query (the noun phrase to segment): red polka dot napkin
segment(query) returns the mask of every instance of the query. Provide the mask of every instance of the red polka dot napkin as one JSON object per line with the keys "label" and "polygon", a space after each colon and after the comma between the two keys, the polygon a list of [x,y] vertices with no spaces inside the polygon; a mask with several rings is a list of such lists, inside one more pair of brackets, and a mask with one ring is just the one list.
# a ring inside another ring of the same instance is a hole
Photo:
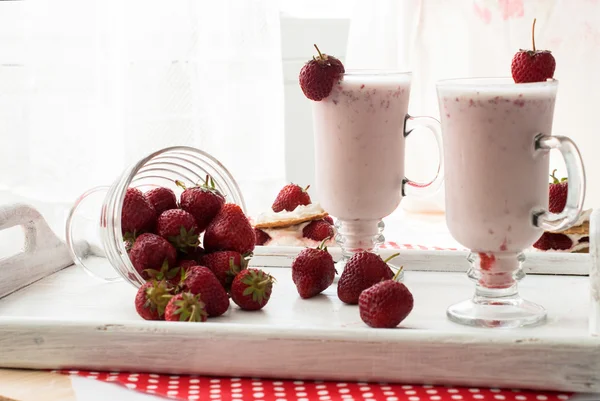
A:
{"label": "red polka dot napkin", "polygon": [[166,375],[111,372],[61,371],[59,373],[77,375],[91,379],[115,383],[133,390],[180,400],[202,400],[217,401],[221,400],[282,401],[371,401],[375,400],[394,401],[564,401],[570,398],[571,394],[514,390],[467,388],[456,388],[444,386],[406,385],[379,383],[270,380],[264,379],[230,378],[202,377],[191,375]]}

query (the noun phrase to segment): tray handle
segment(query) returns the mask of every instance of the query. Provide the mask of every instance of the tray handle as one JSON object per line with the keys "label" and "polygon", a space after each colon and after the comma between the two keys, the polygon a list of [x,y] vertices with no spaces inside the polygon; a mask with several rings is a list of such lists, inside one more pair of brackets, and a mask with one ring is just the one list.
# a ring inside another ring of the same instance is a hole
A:
{"label": "tray handle", "polygon": [[24,246],[22,251],[7,258],[0,259],[0,299],[73,263],[66,246],[50,228],[41,214],[32,206],[20,203],[0,206],[0,231],[17,226],[22,226],[24,233]]}

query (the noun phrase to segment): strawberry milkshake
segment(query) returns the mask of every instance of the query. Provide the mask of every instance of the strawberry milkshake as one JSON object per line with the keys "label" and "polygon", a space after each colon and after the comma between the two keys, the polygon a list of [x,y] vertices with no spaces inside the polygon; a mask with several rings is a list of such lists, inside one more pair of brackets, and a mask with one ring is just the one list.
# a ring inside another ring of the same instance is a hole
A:
{"label": "strawberry milkshake", "polygon": [[[313,102],[316,178],[318,197],[325,210],[337,218],[336,226],[337,230],[336,240],[342,251],[340,265],[344,265],[353,253],[361,251],[375,251],[384,240],[382,233],[384,226],[382,219],[392,213],[399,205],[404,194],[427,196],[436,192],[443,182],[440,125],[438,121],[429,117],[411,118],[407,113],[410,92],[411,74],[393,71],[357,71],[347,72],[339,59],[321,52],[315,44],[318,55],[309,60],[302,68],[299,75],[300,86],[305,96]],[[416,183],[406,178],[404,168],[405,137],[412,132],[414,125],[422,125],[433,133],[438,144],[440,164],[435,178],[430,183]]]}
{"label": "strawberry milkshake", "polygon": [[[404,169],[405,137],[405,121],[410,119],[407,113],[410,92],[411,74],[391,72],[351,72],[344,74],[335,84],[327,97],[313,104],[315,147],[316,179],[319,199],[324,209],[337,218],[338,237],[336,237],[345,258],[358,251],[375,249],[384,240],[382,219],[392,213],[399,205],[406,188],[419,186],[405,178]],[[436,125],[429,124],[429,128],[436,134]],[[434,181],[441,183],[441,176]],[[425,189],[431,183],[422,185]]]}
{"label": "strawberry milkshake", "polygon": [[[557,88],[557,81],[533,85],[511,85],[504,87],[497,85],[481,86],[471,92],[465,92],[463,88],[454,88],[449,84],[439,86],[441,117],[445,139],[445,155],[448,171],[446,178],[446,220],[451,233],[458,242],[476,252],[500,252],[517,253],[530,246],[541,236],[542,230],[532,224],[532,211],[546,208],[548,204],[548,185],[549,153],[536,153],[534,146],[536,136],[541,133],[552,133],[552,121]],[[503,287],[512,284],[511,268],[506,274],[483,269],[485,284]]]}
{"label": "strawberry milkshake", "polygon": [[542,223],[550,214],[545,211],[548,205],[549,148],[557,148],[564,153],[572,152],[574,145],[566,138],[550,136],[558,84],[555,80],[525,84],[514,84],[511,79],[473,79],[442,81],[437,86],[444,141],[444,157],[447,168],[445,187],[447,224],[452,235],[460,243],[471,250],[469,276],[477,282],[477,292],[474,299],[449,308],[449,318],[462,323],[484,325],[485,316],[500,315],[489,319],[493,324],[508,327],[537,323],[545,319],[545,311],[541,307],[518,298],[517,281],[524,276],[521,266],[523,259],[522,251],[532,245],[543,232]]}
{"label": "strawberry milkshake", "polygon": [[329,97],[313,104],[315,147],[316,178],[319,198],[323,208],[342,220],[378,221],[393,212],[400,203],[402,182],[404,178],[404,121],[407,113],[410,90],[410,75],[378,75],[346,74],[341,82],[335,86]]}

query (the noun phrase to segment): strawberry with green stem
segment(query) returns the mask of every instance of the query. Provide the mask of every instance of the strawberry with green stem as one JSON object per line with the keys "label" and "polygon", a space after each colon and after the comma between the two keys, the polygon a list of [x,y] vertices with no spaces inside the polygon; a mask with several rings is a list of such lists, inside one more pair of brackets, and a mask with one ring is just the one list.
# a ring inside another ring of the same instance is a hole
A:
{"label": "strawberry with green stem", "polygon": [[[145,233],[137,237],[128,255],[132,264],[138,273],[145,279],[149,279],[148,271],[168,271],[170,267],[174,267],[177,259],[177,253],[174,247],[164,238],[155,234]],[[163,268],[166,263],[167,268]]]}
{"label": "strawberry with green stem", "polygon": [[232,251],[219,251],[207,254],[206,254],[201,257],[199,261],[200,265],[205,266],[210,269],[217,278],[223,287],[224,287],[228,292],[236,275],[247,268],[249,260],[252,254],[247,254],[243,255],[238,252]]}
{"label": "strawberry with green stem", "polygon": [[182,279],[182,289],[196,295],[200,294],[205,305],[206,312],[212,317],[216,317],[225,313],[228,309],[230,304],[228,294],[218,280],[211,270],[203,266],[193,266],[187,269]]}
{"label": "strawberry with green stem", "polygon": [[392,279],[382,281],[362,291],[359,297],[359,311],[361,319],[368,325],[375,328],[394,328],[408,316],[412,310],[414,305],[414,300],[412,294],[404,284],[397,281],[398,276],[402,270],[402,267]]}
{"label": "strawberry with green stem", "polygon": [[153,280],[145,283],[138,290],[135,300],[135,308],[139,315],[146,320],[160,320],[163,318],[166,307],[172,297],[172,289],[169,284],[162,280]]}
{"label": "strawberry with green stem", "polygon": [[292,279],[300,296],[305,299],[313,297],[321,293],[333,283],[336,272],[333,259],[324,243],[330,238],[325,238],[317,248],[306,248],[302,250],[294,260],[291,265]]}
{"label": "strawberry with green stem", "polygon": [[189,292],[185,292],[178,294],[171,299],[165,309],[165,320],[169,321],[192,322],[204,322],[207,320],[208,314],[205,309],[205,304],[202,302],[200,293],[195,295]]}
{"label": "strawberry with green stem", "polygon": [[378,255],[374,253],[366,251],[355,253],[346,264],[343,272],[340,277],[337,288],[338,298],[345,303],[350,304],[357,304],[362,291],[383,280],[391,279],[395,275],[387,263],[392,259],[398,256],[399,252],[384,260]]}
{"label": "strawberry with green stem", "polygon": [[[566,204],[568,193],[568,178],[558,178],[556,175],[556,168],[550,176],[552,181],[549,185],[549,206],[548,208],[551,213],[561,213],[563,210]],[[572,239],[565,234],[559,233],[544,232],[538,240],[533,245],[534,248],[546,251],[549,250],[568,250],[572,248],[574,244]]]}
{"label": "strawberry with green stem", "polygon": [[318,55],[307,62],[302,68],[299,75],[299,82],[304,95],[309,99],[316,101],[320,101],[328,97],[332,90],[334,85],[340,78],[345,71],[345,69],[341,61],[333,56],[322,53],[315,43],[314,47],[318,51]]}
{"label": "strawberry with green stem", "polygon": [[552,213],[558,213],[562,212],[566,204],[568,192],[568,179],[564,177],[560,179],[556,177],[556,168],[550,176],[552,178],[552,182],[549,186],[549,211]]}
{"label": "strawberry with green stem", "polygon": [[517,83],[543,82],[553,77],[556,66],[556,62],[551,52],[547,50],[540,50],[536,49],[535,40],[535,29],[536,19],[534,19],[532,27],[532,50],[521,50],[514,55],[512,62],[511,69],[513,80]]}
{"label": "strawberry with green stem", "polygon": [[272,209],[274,212],[289,211],[295,210],[298,206],[311,204],[311,200],[310,196],[307,192],[310,186],[303,188],[296,184],[290,183],[281,189],[272,205]]}
{"label": "strawberry with green stem", "polygon": [[164,212],[158,217],[156,230],[157,234],[168,240],[177,250],[184,253],[195,250],[199,245],[199,230],[196,220],[192,214],[180,209],[171,209]]}
{"label": "strawberry with green stem", "polygon": [[205,181],[202,185],[198,185],[188,188],[182,181],[175,181],[178,186],[184,189],[180,197],[180,208],[189,213],[196,219],[198,234],[203,232],[218,213],[225,202],[225,198],[216,187],[213,178],[207,175]]}
{"label": "strawberry with green stem", "polygon": [[275,280],[272,276],[259,269],[249,268],[238,274],[233,281],[231,288],[231,298],[242,310],[258,310],[263,308],[269,301],[272,291],[273,284]]}

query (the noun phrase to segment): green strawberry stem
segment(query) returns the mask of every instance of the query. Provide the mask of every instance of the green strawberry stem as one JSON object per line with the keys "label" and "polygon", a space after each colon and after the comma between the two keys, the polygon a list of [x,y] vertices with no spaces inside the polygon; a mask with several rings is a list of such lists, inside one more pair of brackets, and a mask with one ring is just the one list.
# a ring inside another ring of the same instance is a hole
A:
{"label": "green strawberry stem", "polygon": [[403,266],[401,266],[395,274],[392,279],[394,281],[398,281],[398,278],[403,270]]}
{"label": "green strawberry stem", "polygon": [[272,278],[270,276],[265,279],[264,280],[257,283],[257,287],[261,288],[265,286],[269,283],[272,282]]}
{"label": "green strawberry stem", "polygon": [[562,182],[567,181],[567,178],[565,177],[558,179],[555,174],[556,174],[557,169],[554,169],[551,175],[550,176],[553,180],[552,184],[558,184]]}
{"label": "green strawberry stem", "polygon": [[175,277],[179,272],[180,267],[176,267],[172,269],[169,269],[168,259],[165,259],[162,265],[160,270],[152,269],[145,269],[144,272],[146,272],[150,278],[157,280],[171,279]]}
{"label": "green strawberry stem", "polygon": [[303,189],[303,192],[307,192],[310,187],[310,184]]}
{"label": "green strawberry stem", "polygon": [[392,255],[383,261],[385,262],[383,263],[387,263],[386,264],[391,260],[396,257],[400,255],[400,253],[396,253]]}
{"label": "green strawberry stem", "polygon": [[534,18],[532,28],[532,43],[533,51],[535,54],[536,49],[535,44],[535,32],[536,18]]}
{"label": "green strawberry stem", "polygon": [[316,49],[319,55],[319,59],[322,60],[324,60],[323,54],[320,51],[317,45],[315,43],[314,46]]}
{"label": "green strawberry stem", "polygon": [[163,280],[158,281],[154,279],[152,286],[146,290],[146,295],[147,299],[144,306],[154,309],[158,311],[159,316],[163,316],[165,308],[172,296],[170,293],[171,289],[167,285],[167,283]]}
{"label": "green strawberry stem", "polygon": [[186,189],[187,189],[185,184],[181,181],[177,180],[175,180],[175,184],[185,190]]}
{"label": "green strawberry stem", "polygon": [[329,236],[325,238],[317,248],[317,249],[322,250],[323,250],[327,251],[327,247],[325,245],[326,242],[332,238]]}

